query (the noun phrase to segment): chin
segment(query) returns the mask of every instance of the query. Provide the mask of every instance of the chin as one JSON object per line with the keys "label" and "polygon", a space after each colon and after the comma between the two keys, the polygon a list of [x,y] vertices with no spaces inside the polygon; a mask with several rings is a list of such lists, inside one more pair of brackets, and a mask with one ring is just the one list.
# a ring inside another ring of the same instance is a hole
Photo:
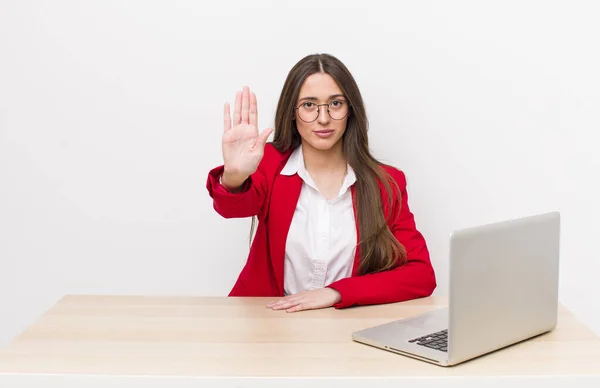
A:
{"label": "chin", "polygon": [[322,151],[327,151],[331,149],[335,146],[338,145],[336,144],[342,140],[340,139],[316,139],[312,140],[311,138],[311,141],[307,141],[308,145],[315,149]]}

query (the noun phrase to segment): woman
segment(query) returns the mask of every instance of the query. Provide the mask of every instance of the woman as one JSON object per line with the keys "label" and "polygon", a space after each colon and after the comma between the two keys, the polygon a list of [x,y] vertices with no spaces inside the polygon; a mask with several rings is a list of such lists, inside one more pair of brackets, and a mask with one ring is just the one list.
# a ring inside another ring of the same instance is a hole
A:
{"label": "woman", "polygon": [[430,295],[437,285],[425,240],[416,228],[413,216],[408,207],[405,176],[401,171],[378,162],[369,151],[367,134],[368,123],[361,95],[355,80],[343,63],[331,55],[319,54],[306,56],[292,68],[287,77],[277,106],[273,143],[266,144],[272,128],[258,133],[257,98],[246,86],[236,94],[233,118],[228,103],[224,107],[223,165],[210,171],[206,185],[217,212],[225,218],[257,216],[258,224],[246,263],[229,295],[234,296],[280,296],[266,307],[289,312],[311,309],[396,302]]}

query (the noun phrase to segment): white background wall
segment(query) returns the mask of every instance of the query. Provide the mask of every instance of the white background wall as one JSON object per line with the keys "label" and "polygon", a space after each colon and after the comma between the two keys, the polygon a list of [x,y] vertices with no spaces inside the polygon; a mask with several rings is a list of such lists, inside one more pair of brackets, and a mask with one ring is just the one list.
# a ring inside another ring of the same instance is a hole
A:
{"label": "white background wall", "polygon": [[216,215],[205,187],[207,171],[221,162],[222,104],[246,83],[258,94],[261,129],[272,125],[277,100],[286,74],[294,63],[310,52],[329,52],[339,57],[352,70],[363,93],[371,122],[371,147],[377,157],[406,171],[409,182],[410,205],[429,244],[439,281],[438,294],[446,293],[448,236],[453,229],[552,210],[561,210],[563,223],[560,301],[600,335],[600,266],[598,257],[600,178],[600,75],[598,4],[573,1],[409,1],[389,3],[381,1],[227,1],[2,1],[0,5],[0,346],[17,334],[66,293],[226,295],[246,258],[249,220],[225,220]]}

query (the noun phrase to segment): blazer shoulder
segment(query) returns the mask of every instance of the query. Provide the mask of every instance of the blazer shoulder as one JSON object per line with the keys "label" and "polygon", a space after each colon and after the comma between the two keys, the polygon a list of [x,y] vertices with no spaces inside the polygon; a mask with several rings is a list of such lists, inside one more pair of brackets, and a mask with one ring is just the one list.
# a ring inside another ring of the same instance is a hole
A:
{"label": "blazer shoulder", "polygon": [[285,158],[289,152],[281,152],[276,148],[275,147],[272,142],[269,142],[265,144],[263,159],[270,162],[279,162]]}
{"label": "blazer shoulder", "polygon": [[264,152],[263,157],[261,161],[259,166],[264,172],[271,173],[275,173],[289,157],[291,151],[280,152],[271,142],[265,144]]}
{"label": "blazer shoulder", "polygon": [[390,177],[396,181],[396,183],[399,187],[401,190],[405,185],[406,187],[406,178],[405,173],[401,170],[393,166],[389,165],[382,164],[381,167],[387,172]]}

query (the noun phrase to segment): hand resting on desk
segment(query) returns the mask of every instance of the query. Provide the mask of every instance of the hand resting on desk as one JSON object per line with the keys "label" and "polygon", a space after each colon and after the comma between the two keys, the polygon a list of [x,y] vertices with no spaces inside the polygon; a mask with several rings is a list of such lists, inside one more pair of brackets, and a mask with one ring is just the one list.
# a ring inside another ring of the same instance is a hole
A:
{"label": "hand resting on desk", "polygon": [[330,307],[337,303],[341,300],[341,296],[339,292],[331,288],[322,288],[320,289],[310,290],[291,295],[286,296],[276,301],[269,303],[266,307],[275,310],[284,310],[287,312],[295,312],[305,310],[325,308]]}

